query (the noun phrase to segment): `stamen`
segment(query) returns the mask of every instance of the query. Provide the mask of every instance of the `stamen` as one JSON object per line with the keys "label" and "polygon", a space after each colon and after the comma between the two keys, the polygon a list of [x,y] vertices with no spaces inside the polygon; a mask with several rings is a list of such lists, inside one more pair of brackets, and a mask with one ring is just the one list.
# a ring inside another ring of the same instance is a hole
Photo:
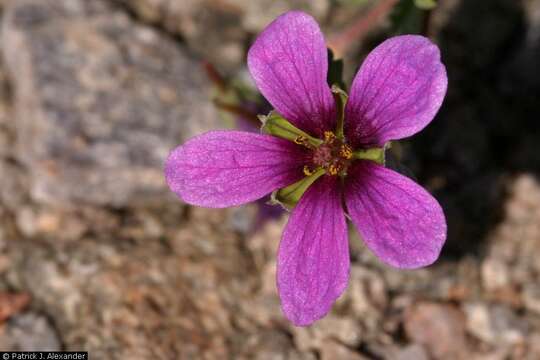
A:
{"label": "stamen", "polygon": [[335,139],[336,137],[334,133],[330,131],[325,131],[324,133],[324,137],[325,143],[329,143],[328,144],[332,143]]}
{"label": "stamen", "polygon": [[305,165],[303,169],[304,174],[307,176],[311,176],[314,172],[310,169],[308,165]]}
{"label": "stamen", "polygon": [[343,158],[347,159],[351,159],[353,155],[353,152],[351,147],[350,146],[346,144],[342,144],[340,148],[340,150],[339,155]]}
{"label": "stamen", "polygon": [[340,168],[339,166],[335,164],[331,164],[328,168],[328,173],[333,176],[337,175],[339,172]]}
{"label": "stamen", "polygon": [[295,143],[299,145],[305,145],[307,140],[307,138],[303,136],[297,136],[294,140]]}

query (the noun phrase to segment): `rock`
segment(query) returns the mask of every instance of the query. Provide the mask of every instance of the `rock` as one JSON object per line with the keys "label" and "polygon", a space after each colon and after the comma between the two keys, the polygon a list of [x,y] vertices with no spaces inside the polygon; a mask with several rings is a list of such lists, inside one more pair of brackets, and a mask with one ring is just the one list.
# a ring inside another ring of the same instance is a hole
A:
{"label": "rock", "polygon": [[429,358],[428,354],[423,346],[417,344],[413,344],[401,349],[394,354],[392,358],[396,360],[428,360]]}
{"label": "rock", "polygon": [[40,313],[29,312],[16,316],[10,320],[0,336],[0,348],[4,351],[61,351],[61,344],[58,335],[48,319]]}
{"label": "rock", "polygon": [[313,350],[319,350],[323,348],[324,341],[330,339],[334,339],[347,346],[354,347],[360,343],[362,336],[361,328],[358,323],[350,318],[345,318],[338,317],[332,314],[328,315],[309,327],[293,327],[292,330],[297,347],[302,351]]}
{"label": "rock", "polygon": [[253,35],[259,32],[280,14],[291,9],[297,9],[304,10],[321,19],[328,13],[330,0],[267,0],[259,1],[237,0],[216,1],[208,0],[114,0],[130,9],[145,21],[164,27],[167,31],[181,36],[191,48],[208,61],[218,64],[223,69],[238,69],[241,64],[245,62],[245,45]]}
{"label": "rock", "polygon": [[530,175],[520,175],[513,180],[509,187],[509,196],[505,206],[505,217],[489,236],[489,242],[482,268],[484,286],[488,291],[494,287],[504,286],[514,289],[516,300],[508,303],[514,303],[516,307],[523,306],[533,312],[538,312],[540,308],[538,301],[539,295],[537,287],[537,275],[540,270],[540,265],[537,260],[540,255],[540,187],[536,179]]}
{"label": "rock", "polygon": [[454,307],[446,304],[428,303],[419,303],[408,309],[405,315],[404,325],[407,336],[413,341],[424,346],[435,359],[460,358],[466,353],[465,322],[464,314]]}
{"label": "rock", "polygon": [[9,153],[11,141],[11,134],[8,130],[9,118],[8,119],[9,107],[9,97],[7,91],[7,83],[5,69],[3,64],[0,60],[0,157],[6,157]]}
{"label": "rock", "polygon": [[294,348],[290,338],[284,332],[266,330],[262,330],[252,334],[242,343],[242,356],[248,359],[266,360],[281,359],[287,359],[289,353],[293,351]]}
{"label": "rock", "polygon": [[[132,231],[127,239],[122,237],[119,229],[107,236],[114,236],[114,241],[87,236],[67,244],[34,240],[24,240],[9,243],[11,264],[6,277],[10,288],[28,292],[32,299],[32,306],[43,311],[47,317],[53,319],[65,350],[88,350],[96,358],[119,359],[127,357],[140,359],[229,358],[234,354],[239,354],[249,333],[232,326],[232,322],[247,323],[246,315],[237,310],[249,303],[254,276],[249,259],[245,257],[234,233],[221,226],[230,214],[195,208],[186,222],[161,218],[166,226],[162,235],[156,230],[152,230],[162,241],[148,238],[148,218],[139,216],[140,225],[126,213],[122,217],[131,224],[129,228],[144,227],[144,231]],[[173,247],[167,243],[179,233],[183,228],[183,238],[177,238],[184,246]],[[219,253],[207,253],[201,242],[212,243]],[[268,350],[272,347],[270,337],[262,339],[260,347]]]}
{"label": "rock", "polygon": [[388,302],[386,285],[383,279],[375,272],[358,265],[352,265],[351,269],[350,282],[349,287],[345,295],[344,302],[348,302],[353,313],[359,318],[364,319],[386,307]]}
{"label": "rock", "polygon": [[238,26],[241,21],[242,9],[235,5],[227,2],[188,0],[177,1],[173,0],[117,0],[147,22],[161,26],[171,33],[178,35],[205,60],[219,64],[221,68],[230,69],[236,67],[243,62],[244,58],[243,42],[246,41],[246,33]]}
{"label": "rock", "polygon": [[325,0],[261,0],[257,1],[235,0],[230,1],[236,3],[238,7],[244,9],[243,25],[246,30],[255,33],[262,31],[270,22],[283,13],[292,9],[301,10],[305,11],[319,20],[323,20],[325,15],[330,11],[331,1]]}
{"label": "rock", "polygon": [[483,283],[486,290],[491,291],[508,286],[510,281],[509,277],[509,273],[506,264],[497,259],[486,259],[482,264],[481,271]]}
{"label": "rock", "polygon": [[487,307],[481,304],[470,304],[465,308],[467,315],[467,322],[468,328],[471,333],[479,338],[484,341],[493,342],[496,335],[493,331],[491,327],[490,321],[489,312]]}
{"label": "rock", "polygon": [[9,176],[0,176],[0,199],[1,207],[6,207],[14,208],[22,202],[25,185],[25,178],[21,176],[19,167],[12,161],[12,152],[15,139],[11,114],[11,108],[12,108],[10,91],[4,62],[0,58],[0,174],[9,174]]}
{"label": "rock", "polygon": [[232,229],[241,233],[246,234],[250,233],[253,229],[253,225],[255,222],[258,210],[256,204],[251,204],[244,206],[238,207],[233,209],[230,219],[228,219],[227,225]]}
{"label": "rock", "polygon": [[504,346],[514,345],[523,343],[527,332],[527,325],[519,318],[507,307],[499,305],[490,306],[480,303],[470,303],[465,306],[467,318],[467,330],[473,335],[483,341],[493,345]]}
{"label": "rock", "polygon": [[[540,268],[540,186],[528,152],[536,151],[537,134],[522,123],[521,111],[536,120],[536,111],[503,109],[499,117],[507,132],[492,126],[491,116],[509,103],[521,110],[521,98],[500,96],[498,86],[505,87],[498,70],[517,59],[506,49],[535,45],[512,31],[515,15],[500,4],[518,4],[512,0],[474,1],[449,0],[464,10],[448,17],[449,22],[467,21],[480,28],[465,26],[460,33],[450,30],[454,48],[440,45],[452,85],[438,120],[433,122],[410,150],[417,177],[441,201],[449,220],[449,233],[463,251],[445,249],[436,265],[408,272],[386,266],[363,245],[355,230],[351,235],[351,273],[348,288],[326,317],[309,328],[294,328],[281,312],[275,279],[277,249],[288,214],[253,231],[256,205],[220,211],[163,204],[167,197],[160,169],[164,154],[191,134],[215,127],[212,107],[204,97],[206,83],[189,53],[203,55],[225,68],[235,68],[245,62],[245,51],[258,31],[292,3],[323,19],[328,0],[257,0],[10,0],[4,15],[4,57],[8,62],[14,104],[0,63],[0,290],[31,294],[31,309],[13,315],[0,327],[0,350],[43,348],[89,351],[96,359],[375,359],[421,360],[428,359],[540,359],[540,324],[537,281]],[[478,23],[479,16],[493,5],[503,29],[493,41],[492,22]],[[523,69],[519,60],[509,82],[517,89],[535,57],[526,55]],[[361,19],[364,13],[349,1],[337,1],[351,19]],[[529,97],[536,96],[537,74],[531,75],[522,91]],[[111,183],[127,169],[141,171],[114,188]],[[156,206],[132,207],[151,198],[161,202]],[[156,176],[149,186],[142,175],[147,170]],[[375,34],[375,40],[366,39],[366,48],[383,36]],[[142,18],[158,26],[141,26]],[[523,133],[528,133],[523,150],[520,145]]]}
{"label": "rock", "polygon": [[322,347],[320,351],[320,360],[333,360],[337,359],[350,360],[367,360],[367,358],[343,345],[338,342],[332,340],[328,340],[323,342]]}
{"label": "rock", "polygon": [[29,305],[30,301],[30,296],[26,293],[20,293],[0,292],[0,323],[4,322],[13,316],[19,313]]}
{"label": "rock", "polygon": [[531,360],[535,359],[540,358],[540,333],[536,332],[538,333],[531,334],[531,336],[529,336],[528,343],[528,357],[525,359],[529,359]]}
{"label": "rock", "polygon": [[14,92],[16,135],[15,157],[29,169],[30,193],[34,201],[49,204],[76,204],[83,203],[114,206],[161,201],[172,198],[164,182],[162,167],[168,152],[189,136],[217,126],[214,110],[206,95],[207,81],[198,64],[187,55],[185,50],[171,39],[148,27],[135,24],[129,17],[100,0],[25,0],[8,2],[5,9],[3,29],[3,53]]}
{"label": "rock", "polygon": [[534,283],[531,284],[526,284],[523,290],[523,298],[524,306],[530,311],[535,313],[540,314],[540,285]]}

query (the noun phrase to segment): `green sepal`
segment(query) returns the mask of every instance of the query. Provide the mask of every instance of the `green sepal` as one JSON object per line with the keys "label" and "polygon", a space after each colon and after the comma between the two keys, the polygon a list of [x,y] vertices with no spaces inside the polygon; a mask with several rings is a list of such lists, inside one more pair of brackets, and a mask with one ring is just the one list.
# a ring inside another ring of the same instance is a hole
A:
{"label": "green sepal", "polygon": [[262,132],[278,137],[295,142],[300,136],[306,139],[310,145],[316,147],[322,144],[324,142],[321,140],[313,137],[291,124],[290,122],[274,111],[271,111],[268,116],[260,115],[259,114],[259,118],[263,124],[261,128]]}
{"label": "green sepal", "polygon": [[328,62],[329,66],[327,76],[327,82],[329,86],[338,85],[340,88],[345,89],[345,83],[343,80],[343,72],[344,64],[343,59],[336,59],[334,54],[332,50],[328,47]]}
{"label": "green sepal", "polygon": [[310,175],[305,177],[297,182],[279,190],[272,193],[270,203],[273,204],[279,204],[288,210],[292,209],[298,202],[307,189],[320,177],[325,174],[325,170],[322,168],[320,168]]}
{"label": "green sepal", "polygon": [[362,160],[369,160],[377,163],[384,166],[385,164],[385,151],[390,147],[390,143],[386,143],[383,148],[373,148],[353,151],[353,159]]}
{"label": "green sepal", "polygon": [[332,85],[331,89],[336,103],[337,115],[337,120],[336,135],[339,139],[343,140],[344,136],[344,126],[345,108],[348,98],[348,96],[346,92],[336,85]]}

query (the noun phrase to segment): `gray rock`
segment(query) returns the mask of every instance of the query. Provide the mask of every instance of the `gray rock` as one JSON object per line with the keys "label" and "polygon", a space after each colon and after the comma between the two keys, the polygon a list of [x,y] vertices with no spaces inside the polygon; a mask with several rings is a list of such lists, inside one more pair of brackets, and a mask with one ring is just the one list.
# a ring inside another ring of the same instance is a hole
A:
{"label": "gray rock", "polygon": [[262,0],[257,1],[243,0],[230,0],[224,1],[202,0],[113,0],[127,7],[145,21],[161,26],[171,33],[180,35],[190,47],[206,59],[226,69],[234,69],[239,67],[244,60],[245,54],[245,45],[253,34],[259,32],[276,17],[282,13],[291,9],[302,9],[321,19],[327,14],[330,4],[329,0]]}
{"label": "gray rock", "polygon": [[15,157],[29,169],[31,197],[36,201],[46,203],[84,203],[117,206],[172,198],[163,179],[162,166],[168,152],[189,136],[217,126],[213,107],[206,96],[206,80],[196,61],[192,60],[181,47],[168,37],[150,28],[133,23],[127,15],[98,0],[25,0],[9,2],[6,6],[3,25],[3,54],[14,90],[16,133]]}
{"label": "gray rock", "polygon": [[56,332],[54,328],[46,317],[40,314],[30,312],[15,316],[7,324],[4,330],[0,336],[0,346],[3,351],[57,351],[61,350],[61,345]]}
{"label": "gray rock", "polygon": [[507,346],[511,345],[522,344],[527,334],[527,324],[523,321],[511,310],[507,307],[498,305],[490,306],[480,303],[470,303],[465,306],[467,318],[467,328],[470,333],[487,343],[499,346]]}

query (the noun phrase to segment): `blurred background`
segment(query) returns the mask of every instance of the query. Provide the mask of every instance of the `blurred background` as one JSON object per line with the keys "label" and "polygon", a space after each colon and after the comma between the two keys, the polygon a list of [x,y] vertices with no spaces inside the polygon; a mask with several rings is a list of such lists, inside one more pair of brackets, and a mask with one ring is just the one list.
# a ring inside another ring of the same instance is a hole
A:
{"label": "blurred background", "polygon": [[[0,77],[0,350],[88,350],[92,359],[399,359],[540,359],[540,71],[540,0],[58,0],[1,0]],[[427,129],[398,147],[402,170],[430,190],[441,203],[448,219],[448,240],[436,265],[416,271],[398,271],[381,264],[364,246],[354,230],[350,237],[352,263],[349,287],[328,316],[309,328],[293,328],[281,313],[275,285],[275,258],[286,215],[262,203],[222,210],[188,207],[166,189],[161,166],[169,151],[192,135],[218,128],[256,129],[253,114],[269,110],[252,88],[246,69],[246,52],[255,37],[273,18],[290,9],[303,9],[317,18],[335,55],[344,58],[346,83],[351,79],[367,52],[387,37],[402,33],[419,33],[429,36],[440,46],[449,77],[449,90],[441,111]]]}

